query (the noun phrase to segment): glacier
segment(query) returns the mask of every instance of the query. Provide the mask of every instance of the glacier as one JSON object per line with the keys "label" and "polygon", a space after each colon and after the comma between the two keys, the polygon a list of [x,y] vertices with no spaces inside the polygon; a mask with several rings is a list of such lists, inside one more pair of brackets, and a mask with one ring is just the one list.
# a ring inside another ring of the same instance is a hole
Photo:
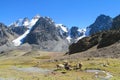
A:
{"label": "glacier", "polygon": [[36,23],[39,19],[41,17],[37,15],[38,16],[36,16],[28,23],[29,22],[25,23],[28,25],[28,29],[24,34],[20,36],[16,39],[12,41],[14,45],[15,46],[19,46],[23,43],[23,39],[29,34],[32,28]]}
{"label": "glacier", "polygon": [[66,27],[62,24],[56,24],[56,27],[60,27],[64,32],[68,32],[67,27]]}

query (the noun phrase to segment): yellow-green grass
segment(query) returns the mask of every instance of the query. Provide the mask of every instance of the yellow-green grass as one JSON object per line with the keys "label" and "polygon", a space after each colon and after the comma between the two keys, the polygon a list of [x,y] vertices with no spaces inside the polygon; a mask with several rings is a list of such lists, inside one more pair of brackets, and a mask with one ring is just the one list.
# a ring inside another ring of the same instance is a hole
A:
{"label": "yellow-green grass", "polygon": [[[15,66],[19,68],[28,67],[37,67],[50,69],[54,69],[56,68],[56,64],[63,63],[63,61],[59,60],[56,62],[51,61],[53,60],[49,61],[43,61],[46,60],[51,59],[51,57],[46,53],[45,55],[43,54],[39,56],[35,57],[34,55],[34,57],[28,56],[13,57],[12,59],[12,57],[5,59],[1,59],[0,62],[0,77],[5,78],[13,78],[27,80],[98,80],[95,77],[95,73],[88,73],[84,71],[87,69],[98,69],[106,71],[111,73],[114,76],[110,79],[113,80],[120,80],[120,61],[119,59],[105,58],[91,58],[87,59],[89,58],[75,59],[67,59],[73,67],[74,66],[76,65],[76,63],[82,62],[83,65],[82,70],[83,71],[70,70],[72,71],[61,70],[55,71],[55,74],[46,74],[38,73],[32,72],[34,73],[29,72],[25,72],[14,70],[15,69],[11,68]],[[62,72],[67,72],[64,74],[60,72]]]}
{"label": "yellow-green grass", "polygon": [[[102,70],[108,72],[109,72],[114,76],[110,79],[113,80],[119,80],[120,78],[120,60],[119,59],[105,58],[94,58],[89,60],[87,59],[79,59],[75,60],[77,59],[69,60],[68,61],[72,62],[70,63],[73,67],[76,63],[80,62],[84,63],[83,64],[82,70],[85,71],[87,69],[97,69]],[[56,64],[62,63],[62,61],[58,61],[60,62],[53,62],[55,63],[51,62],[52,63],[49,62],[43,63],[39,65],[39,66],[43,68],[52,67],[50,68],[54,67],[55,69]],[[90,75],[85,75],[88,76]]]}
{"label": "yellow-green grass", "polygon": [[35,57],[35,59],[50,59],[52,57],[48,56],[37,56],[39,57]]}
{"label": "yellow-green grass", "polygon": [[11,69],[7,69],[3,70],[0,69],[1,73],[0,71],[0,77],[5,78],[14,78],[18,79],[31,80],[93,80],[94,79],[94,75],[89,73],[82,72],[70,71],[65,71],[68,73],[64,74],[60,73],[61,72],[56,72],[56,74],[47,74],[33,73],[35,72],[32,73],[28,72],[16,71]]}

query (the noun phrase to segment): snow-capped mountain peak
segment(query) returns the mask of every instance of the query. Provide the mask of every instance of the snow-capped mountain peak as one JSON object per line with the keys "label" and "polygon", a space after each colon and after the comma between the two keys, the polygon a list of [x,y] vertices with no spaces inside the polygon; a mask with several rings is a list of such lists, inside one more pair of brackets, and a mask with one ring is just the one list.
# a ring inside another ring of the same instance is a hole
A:
{"label": "snow-capped mountain peak", "polygon": [[81,35],[82,34],[81,36],[77,38],[77,41],[85,37],[86,37],[86,29],[78,29],[78,33],[79,31]]}
{"label": "snow-capped mountain peak", "polygon": [[67,39],[69,43],[71,43],[71,39],[73,39],[69,36],[65,39]]}
{"label": "snow-capped mountain peak", "polygon": [[22,22],[22,25],[25,26],[29,26],[30,20],[28,18],[24,18]]}
{"label": "snow-capped mountain peak", "polygon": [[71,28],[69,32],[69,35],[66,39],[71,43],[73,43],[74,41],[74,43],[83,38],[86,37],[86,29],[80,29],[79,27],[75,26],[71,27]]}
{"label": "snow-capped mountain peak", "polygon": [[26,22],[23,23],[26,24],[28,28],[28,30],[26,30],[26,32],[22,35],[20,36],[16,39],[12,41],[14,45],[15,46],[19,46],[24,42],[22,42],[24,39],[30,32],[32,28],[38,20],[39,20],[40,16],[36,16],[29,22],[27,19]]}
{"label": "snow-capped mountain peak", "polygon": [[40,15],[38,13],[37,15],[32,18],[35,19],[39,19],[40,17]]}
{"label": "snow-capped mountain peak", "polygon": [[29,27],[33,25],[34,25],[34,24],[36,21],[37,20],[40,18],[40,15],[37,15],[35,16],[30,20],[26,17],[22,19],[19,19],[8,26],[20,27],[21,26]]}
{"label": "snow-capped mountain peak", "polygon": [[22,23],[23,19],[18,19],[17,21],[10,24],[9,26],[12,26],[17,27],[22,25]]}
{"label": "snow-capped mountain peak", "polygon": [[38,15],[37,15],[34,17],[33,18],[30,22],[28,28],[30,28],[35,25],[35,23],[39,20],[40,16]]}
{"label": "snow-capped mountain peak", "polygon": [[34,16],[30,21],[27,17],[23,19],[19,19],[19,20],[15,22],[15,27],[19,27],[23,28],[20,26],[23,26],[27,29],[21,34],[23,35],[21,35],[16,39],[11,42],[13,42],[15,46],[19,46],[23,43],[24,39],[30,32],[32,28],[40,18],[41,20],[42,18],[46,20],[46,22],[52,25],[53,23],[57,29],[55,30],[58,30],[59,34],[59,36],[63,39],[67,39],[69,43],[76,42],[80,39],[81,39],[86,36],[86,31],[87,33],[86,29],[79,29],[78,27],[74,26],[70,29],[67,29],[69,28],[62,24],[55,24],[53,20],[49,17],[40,17],[39,15],[35,15],[37,16]]}
{"label": "snow-capped mountain peak", "polygon": [[86,31],[86,29],[78,29],[77,31],[81,33],[87,32]]}
{"label": "snow-capped mountain peak", "polygon": [[63,24],[56,24],[56,27],[60,27],[64,32],[68,32],[67,26],[66,28]]}

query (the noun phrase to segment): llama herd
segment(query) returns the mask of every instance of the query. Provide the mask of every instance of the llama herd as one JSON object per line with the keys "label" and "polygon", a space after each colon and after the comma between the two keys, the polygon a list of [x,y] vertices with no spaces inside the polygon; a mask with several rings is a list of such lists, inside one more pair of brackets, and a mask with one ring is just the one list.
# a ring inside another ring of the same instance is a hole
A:
{"label": "llama herd", "polygon": [[82,63],[80,62],[75,65],[76,66],[71,66],[69,62],[68,61],[64,61],[64,63],[62,64],[58,64],[56,65],[57,69],[61,69],[70,70],[76,70],[80,69],[80,71],[82,67]]}

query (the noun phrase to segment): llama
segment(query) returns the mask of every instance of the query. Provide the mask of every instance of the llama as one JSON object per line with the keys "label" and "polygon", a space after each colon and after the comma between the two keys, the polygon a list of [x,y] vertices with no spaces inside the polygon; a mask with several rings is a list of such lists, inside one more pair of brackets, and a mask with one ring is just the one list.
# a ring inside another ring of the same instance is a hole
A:
{"label": "llama", "polygon": [[64,69],[66,67],[62,64],[57,64],[56,67],[57,65],[57,69]]}

